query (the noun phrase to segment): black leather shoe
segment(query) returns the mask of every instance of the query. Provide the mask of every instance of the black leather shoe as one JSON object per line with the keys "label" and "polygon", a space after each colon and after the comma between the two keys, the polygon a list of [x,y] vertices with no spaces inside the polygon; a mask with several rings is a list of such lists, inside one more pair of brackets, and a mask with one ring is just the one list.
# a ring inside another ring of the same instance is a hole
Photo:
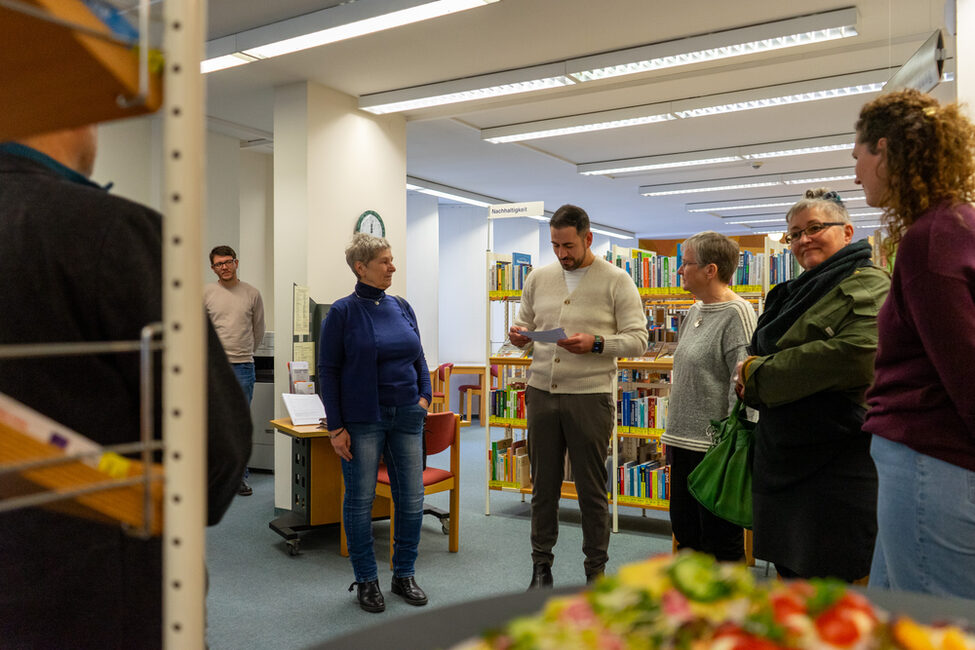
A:
{"label": "black leather shoe", "polygon": [[535,563],[533,566],[533,573],[531,582],[529,586],[528,591],[541,588],[552,588],[553,584],[553,579],[550,565],[542,563]]}
{"label": "black leather shoe", "polygon": [[383,612],[385,609],[384,599],[377,580],[367,582],[359,583],[354,582],[350,585],[349,589],[350,593],[354,588],[357,588],[357,596],[360,607],[365,611],[375,613]]}
{"label": "black leather shoe", "polygon": [[238,489],[238,494],[241,496],[249,496],[253,494],[253,490],[249,484],[246,480],[242,479],[240,485]]}
{"label": "black leather shoe", "polygon": [[416,606],[422,606],[427,604],[428,598],[422,589],[417,585],[413,576],[400,578],[393,576],[391,583],[391,593],[401,596],[408,604]]}

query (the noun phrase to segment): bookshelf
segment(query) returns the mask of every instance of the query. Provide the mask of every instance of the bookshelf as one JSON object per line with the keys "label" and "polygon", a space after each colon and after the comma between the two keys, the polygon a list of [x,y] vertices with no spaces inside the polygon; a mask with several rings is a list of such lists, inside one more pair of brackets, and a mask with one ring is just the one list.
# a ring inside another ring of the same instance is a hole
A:
{"label": "bookshelf", "polygon": [[[201,221],[205,179],[199,172],[205,159],[203,84],[198,65],[203,56],[205,6],[191,0],[167,0],[164,7],[163,38],[167,61],[167,108],[162,117],[166,156],[164,196],[177,197],[166,204],[163,225],[163,269],[179,270],[182,284],[172,282],[173,276],[164,276],[162,291],[167,366],[163,371],[166,495],[179,495],[163,502],[163,643],[166,648],[205,646],[205,588],[201,560],[205,556],[206,440],[198,432],[206,430],[204,320],[199,317],[202,292],[202,243]],[[133,45],[115,38],[80,0],[28,0],[0,5],[0,48],[4,62],[0,74],[4,92],[0,104],[0,141],[44,132],[155,112],[162,103],[161,70],[151,71],[148,64],[148,2],[143,2],[142,60]],[[43,354],[64,354],[56,350]]]}

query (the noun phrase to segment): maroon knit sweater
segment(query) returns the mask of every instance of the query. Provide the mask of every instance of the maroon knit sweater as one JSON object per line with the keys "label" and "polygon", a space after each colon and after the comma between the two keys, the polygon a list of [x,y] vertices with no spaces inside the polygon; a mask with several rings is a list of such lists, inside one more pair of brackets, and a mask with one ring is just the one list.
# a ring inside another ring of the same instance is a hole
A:
{"label": "maroon knit sweater", "polygon": [[863,428],[869,432],[906,445],[918,452],[975,471],[975,278],[975,209],[970,205],[950,206],[942,205],[927,211],[905,234],[897,253],[890,293],[878,316],[879,343],[875,366],[875,383],[866,395],[870,409]]}

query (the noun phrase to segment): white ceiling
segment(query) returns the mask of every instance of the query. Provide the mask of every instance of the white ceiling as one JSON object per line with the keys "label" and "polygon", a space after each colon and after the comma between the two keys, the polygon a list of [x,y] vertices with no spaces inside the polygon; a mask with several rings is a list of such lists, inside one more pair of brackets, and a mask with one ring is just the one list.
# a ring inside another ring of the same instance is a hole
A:
{"label": "white ceiling", "polygon": [[[778,196],[803,189],[768,188],[649,198],[637,193],[640,185],[852,166],[849,151],[771,159],[755,170],[746,162],[608,177],[578,175],[576,164],[851,132],[860,106],[872,96],[865,95],[508,144],[490,144],[481,139],[482,128],[752,88],[866,70],[895,68],[907,59],[934,30],[945,25],[944,0],[858,0],[858,37],[518,95],[406,112],[408,175],[511,202],[543,200],[548,210],[568,202],[585,207],[594,221],[653,237],[683,236],[708,228],[735,235],[750,232],[747,227],[730,225],[713,215],[687,213],[688,202]],[[479,8],[207,75],[209,115],[267,132],[272,131],[274,86],[308,79],[354,96],[494,72],[851,6],[842,0],[763,1],[755,0],[690,0],[677,4],[654,0],[505,0]],[[341,3],[306,0],[209,0],[211,39]],[[954,84],[943,84],[933,92],[943,100],[953,100]],[[834,187],[855,194],[852,181]],[[385,0],[353,0],[381,4]]]}

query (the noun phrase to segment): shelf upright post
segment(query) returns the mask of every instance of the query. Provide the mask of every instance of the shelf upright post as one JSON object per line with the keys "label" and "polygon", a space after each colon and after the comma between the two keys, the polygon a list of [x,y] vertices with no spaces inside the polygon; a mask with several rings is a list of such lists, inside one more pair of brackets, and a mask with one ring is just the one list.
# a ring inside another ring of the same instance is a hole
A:
{"label": "shelf upright post", "polygon": [[163,308],[165,339],[163,383],[163,432],[165,443],[166,486],[164,508],[163,641],[166,648],[195,649],[205,648],[205,555],[207,430],[205,361],[206,357],[205,321],[202,306],[203,205],[206,166],[203,81],[200,71],[206,28],[206,0],[167,0],[164,4],[165,99],[163,125],[164,170],[163,229]]}
{"label": "shelf upright post", "polygon": [[[492,351],[491,338],[491,315],[492,307],[490,295],[491,289],[491,275],[490,271],[491,255],[493,248],[493,221],[489,214],[487,222],[487,246],[485,256],[485,295],[486,305],[485,316],[486,320],[485,333],[485,363],[486,367],[485,371],[484,396],[488,398],[486,402],[490,408],[491,401],[488,392],[492,384],[490,372],[490,360]],[[485,515],[490,516],[490,488],[491,466],[492,459],[490,453],[486,453],[484,460],[486,472],[484,484],[485,488]],[[490,452],[491,448],[490,421],[491,413],[489,408],[487,413],[481,413],[481,419],[485,422],[484,426],[485,434],[485,449]],[[499,386],[501,385],[499,372]],[[485,402],[482,401],[482,410]]]}

